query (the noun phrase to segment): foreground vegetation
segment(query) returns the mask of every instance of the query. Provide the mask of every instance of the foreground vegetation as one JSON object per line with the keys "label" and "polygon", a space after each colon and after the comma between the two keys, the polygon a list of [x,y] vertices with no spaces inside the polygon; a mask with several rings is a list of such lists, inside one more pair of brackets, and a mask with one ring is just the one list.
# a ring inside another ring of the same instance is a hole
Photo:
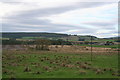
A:
{"label": "foreground vegetation", "polygon": [[91,62],[91,57],[90,53],[64,53],[49,51],[35,51],[37,50],[31,51],[10,51],[4,50],[3,53],[3,67],[2,65],[3,71],[3,78],[117,78],[120,76],[118,73],[118,57],[117,53],[94,53],[93,55],[93,59]]}

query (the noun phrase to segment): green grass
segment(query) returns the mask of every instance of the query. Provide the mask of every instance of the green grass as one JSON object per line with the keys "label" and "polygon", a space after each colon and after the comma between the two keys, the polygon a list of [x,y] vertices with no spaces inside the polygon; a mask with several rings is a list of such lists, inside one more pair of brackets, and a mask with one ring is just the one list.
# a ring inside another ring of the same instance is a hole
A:
{"label": "green grass", "polygon": [[[111,48],[120,48],[118,45],[94,45],[93,43],[92,47],[98,47]],[[87,46],[91,47],[91,45],[83,44],[78,45],[81,46]]]}
{"label": "green grass", "polygon": [[[3,51],[3,78],[8,78],[12,77],[19,78],[117,78],[119,77],[115,76],[111,74],[115,72],[118,70],[118,55],[115,53],[111,53],[94,54],[92,63],[91,60],[90,53],[63,53],[47,51]],[[114,70],[112,71],[108,71],[110,70],[104,71],[104,72],[100,74],[96,74],[96,71],[93,70],[93,68],[96,68],[101,70],[101,72],[104,68],[108,69],[110,68]],[[79,67],[80,68],[76,67],[81,65],[80,64],[76,64],[76,62],[81,62],[82,65],[86,62],[90,64],[86,64],[86,67],[91,67],[90,69],[86,69]],[[28,67],[32,70],[28,72],[24,72],[25,67]],[[65,67],[60,65],[63,63],[66,65],[75,65],[71,67]],[[44,67],[48,67],[48,70],[45,70]],[[84,71],[85,73],[81,74],[80,71]],[[36,72],[40,72],[40,74],[36,74]],[[43,60],[43,61],[40,60],[44,59]],[[57,63],[54,62],[58,61],[57,62]],[[48,58],[49,60],[46,59]],[[4,72],[7,71],[6,73]],[[50,63],[51,62],[53,63]],[[35,64],[32,64],[33,63]]]}
{"label": "green grass", "polygon": [[[93,41],[100,42],[112,41],[113,41],[114,43],[115,39],[100,39],[96,40],[92,40]],[[91,40],[85,40],[87,41],[91,41]]]}
{"label": "green grass", "polygon": [[25,40],[34,39],[45,39],[56,40],[61,38],[56,38],[52,37],[54,38],[46,37],[22,37],[22,39],[27,39]]}
{"label": "green grass", "polygon": [[9,40],[9,38],[0,38],[0,40]]}
{"label": "green grass", "polygon": [[41,39],[43,37],[22,37],[22,39]]}

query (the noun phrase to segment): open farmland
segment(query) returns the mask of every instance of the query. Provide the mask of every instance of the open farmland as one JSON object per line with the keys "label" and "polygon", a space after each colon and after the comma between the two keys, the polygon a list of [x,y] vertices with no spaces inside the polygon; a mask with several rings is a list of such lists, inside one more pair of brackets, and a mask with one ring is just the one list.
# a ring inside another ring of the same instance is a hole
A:
{"label": "open farmland", "polygon": [[120,76],[118,73],[118,52],[113,49],[109,48],[105,49],[106,48],[98,48],[95,52],[93,47],[93,51],[92,62],[91,60],[91,56],[90,47],[72,46],[65,46],[67,45],[61,46],[56,46],[51,45],[49,51],[30,50],[15,50],[15,46],[13,51],[13,49],[4,49],[3,52],[3,58],[2,56],[3,62],[3,66],[2,64],[3,72],[3,78],[117,78]]}
{"label": "open farmland", "polygon": [[[65,53],[63,52],[67,53],[66,52],[70,53],[70,52],[74,53],[79,52],[91,52],[91,48],[92,50],[92,52],[102,52],[106,53],[107,51],[107,53],[116,52],[116,54],[119,50],[119,48],[113,48],[104,46],[106,47],[102,46],[104,47],[100,46],[102,47],[92,47],[92,48],[89,46],[87,46],[83,45],[85,46],[73,45],[49,45],[49,50],[52,51],[56,52],[60,52]],[[4,45],[2,46],[3,50],[36,50],[35,47],[36,49],[36,45]]]}
{"label": "open farmland", "polygon": [[119,28],[120,24],[119,25],[120,19],[120,3],[116,0],[105,0],[105,2],[101,0],[94,0],[90,1],[86,0],[0,0],[0,16],[1,30],[0,34],[1,34],[0,38],[1,56],[0,60],[1,62],[1,76],[2,80],[28,80],[33,79],[37,80],[52,79],[64,79],[71,80],[69,79],[81,80],[94,79],[99,80],[99,78],[104,80],[109,79],[116,80],[120,80],[120,60],[119,62],[120,54],[119,55],[120,47],[120,32]]}
{"label": "open farmland", "polygon": [[114,41],[117,39],[105,39],[102,41],[98,38],[94,36],[82,36],[72,35],[60,34],[40,33],[8,33],[3,35],[4,38],[10,38],[7,40],[2,39],[2,47],[3,53],[2,57],[3,63],[2,67],[3,71],[3,78],[119,78],[120,76],[118,68],[118,62],[119,40],[118,42]]}

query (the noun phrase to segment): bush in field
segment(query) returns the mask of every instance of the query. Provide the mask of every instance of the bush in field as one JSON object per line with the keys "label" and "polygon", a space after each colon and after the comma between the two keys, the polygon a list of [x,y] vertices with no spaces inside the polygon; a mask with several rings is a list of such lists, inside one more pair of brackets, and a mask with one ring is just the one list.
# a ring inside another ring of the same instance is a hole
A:
{"label": "bush in field", "polygon": [[59,40],[51,40],[51,44],[54,45],[72,45],[72,43],[68,41],[65,41],[61,39],[57,39]]}
{"label": "bush in field", "polygon": [[87,41],[85,41],[84,44],[89,44],[89,42]]}
{"label": "bush in field", "polygon": [[21,45],[22,41],[18,41],[15,39],[12,38],[8,40],[2,40],[2,45]]}
{"label": "bush in field", "polygon": [[49,50],[49,46],[51,42],[49,41],[51,40],[43,39],[39,39],[35,41],[36,45],[36,50]]}

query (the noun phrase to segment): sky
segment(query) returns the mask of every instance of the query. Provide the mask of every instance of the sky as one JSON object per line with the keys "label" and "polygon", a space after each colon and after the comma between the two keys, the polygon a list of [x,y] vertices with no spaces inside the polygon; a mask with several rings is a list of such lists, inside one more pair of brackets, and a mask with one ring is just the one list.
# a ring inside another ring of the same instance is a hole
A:
{"label": "sky", "polygon": [[100,0],[99,2],[94,0],[89,1],[87,0],[0,0],[0,23],[2,26],[2,32],[43,32],[56,33],[60,33],[76,35],[93,35],[102,38],[109,37],[113,37],[118,36],[118,0],[105,0],[107,1]]}

